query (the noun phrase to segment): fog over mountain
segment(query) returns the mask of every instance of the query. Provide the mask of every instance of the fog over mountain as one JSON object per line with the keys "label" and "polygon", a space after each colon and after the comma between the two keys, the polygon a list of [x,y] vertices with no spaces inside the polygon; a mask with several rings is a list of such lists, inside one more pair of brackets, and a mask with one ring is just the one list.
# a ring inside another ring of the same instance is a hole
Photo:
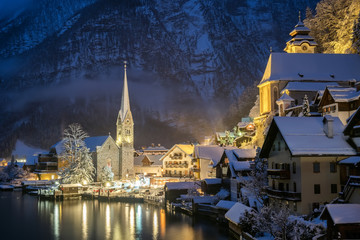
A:
{"label": "fog over mountain", "polygon": [[[123,60],[128,61],[128,76],[131,106],[135,124],[135,147],[155,142],[169,147],[176,142],[201,140],[204,135],[231,127],[223,124],[223,120],[229,115],[229,106],[237,101],[244,89],[259,81],[264,70],[270,47],[275,51],[282,51],[292,29],[297,22],[299,9],[304,13],[307,6],[314,8],[318,0],[194,0],[182,1],[136,0],[132,1],[118,0],[18,0],[14,1],[4,0],[0,5],[0,120],[0,156],[7,156],[18,138],[33,146],[47,148],[60,139],[63,130],[69,123],[79,122],[90,135],[107,135],[110,131],[114,137],[116,119],[120,105],[123,76]],[[256,96],[250,96],[249,100],[254,101]],[[240,114],[246,116],[248,111]]]}

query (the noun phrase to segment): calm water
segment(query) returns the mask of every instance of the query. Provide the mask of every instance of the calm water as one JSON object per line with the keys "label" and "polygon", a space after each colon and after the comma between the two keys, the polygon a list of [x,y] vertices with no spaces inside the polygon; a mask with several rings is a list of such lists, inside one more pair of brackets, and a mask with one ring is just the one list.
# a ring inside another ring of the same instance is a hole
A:
{"label": "calm water", "polygon": [[35,197],[17,192],[0,192],[0,239],[73,239],[122,239],[126,240],[139,239],[149,240],[154,239],[188,240],[223,239],[230,240],[230,238],[226,232],[217,227],[216,223],[203,219],[194,219],[184,214],[178,213],[169,213],[159,207],[148,204],[135,204],[111,202],[112,203],[87,200],[73,200],[58,202],[39,200]]}

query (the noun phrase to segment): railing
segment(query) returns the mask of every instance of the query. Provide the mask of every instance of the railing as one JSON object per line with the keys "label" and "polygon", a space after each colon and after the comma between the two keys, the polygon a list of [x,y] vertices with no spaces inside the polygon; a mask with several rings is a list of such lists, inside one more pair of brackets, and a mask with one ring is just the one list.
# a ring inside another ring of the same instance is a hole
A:
{"label": "railing", "polygon": [[301,193],[285,191],[275,190],[276,189],[267,188],[267,193],[269,197],[284,199],[289,200],[297,201],[301,201]]}
{"label": "railing", "polygon": [[270,178],[283,179],[290,179],[290,170],[282,169],[268,169],[267,172],[268,176],[272,177]]}
{"label": "railing", "polygon": [[349,196],[353,191],[353,187],[360,187],[360,176],[349,176],[349,178],[346,185],[345,186],[342,192],[339,193],[341,198],[345,201],[347,201],[347,199]]}

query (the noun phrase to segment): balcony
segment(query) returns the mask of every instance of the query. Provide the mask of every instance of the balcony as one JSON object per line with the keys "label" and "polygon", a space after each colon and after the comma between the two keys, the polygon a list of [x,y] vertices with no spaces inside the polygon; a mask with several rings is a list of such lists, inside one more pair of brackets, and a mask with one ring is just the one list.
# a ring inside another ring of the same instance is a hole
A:
{"label": "balcony", "polygon": [[281,199],[295,201],[301,201],[301,193],[294,192],[282,191],[269,188],[267,188],[267,193],[269,197]]}
{"label": "balcony", "polygon": [[290,170],[284,169],[268,169],[267,172],[268,176],[269,176],[274,179],[290,179]]}

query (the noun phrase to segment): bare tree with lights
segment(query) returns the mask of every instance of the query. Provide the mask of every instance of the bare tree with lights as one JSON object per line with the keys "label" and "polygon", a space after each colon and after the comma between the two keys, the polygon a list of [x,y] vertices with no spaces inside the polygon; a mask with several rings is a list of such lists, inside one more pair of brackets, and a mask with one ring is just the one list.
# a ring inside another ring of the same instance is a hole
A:
{"label": "bare tree with lights", "polygon": [[68,128],[64,130],[64,134],[63,143],[64,150],[60,156],[63,161],[65,162],[65,166],[61,169],[59,174],[61,177],[63,183],[87,183],[92,182],[96,171],[93,164],[93,161],[88,148],[86,146],[84,140],[88,136],[86,132],[82,129],[81,125],[77,123],[72,123]]}

